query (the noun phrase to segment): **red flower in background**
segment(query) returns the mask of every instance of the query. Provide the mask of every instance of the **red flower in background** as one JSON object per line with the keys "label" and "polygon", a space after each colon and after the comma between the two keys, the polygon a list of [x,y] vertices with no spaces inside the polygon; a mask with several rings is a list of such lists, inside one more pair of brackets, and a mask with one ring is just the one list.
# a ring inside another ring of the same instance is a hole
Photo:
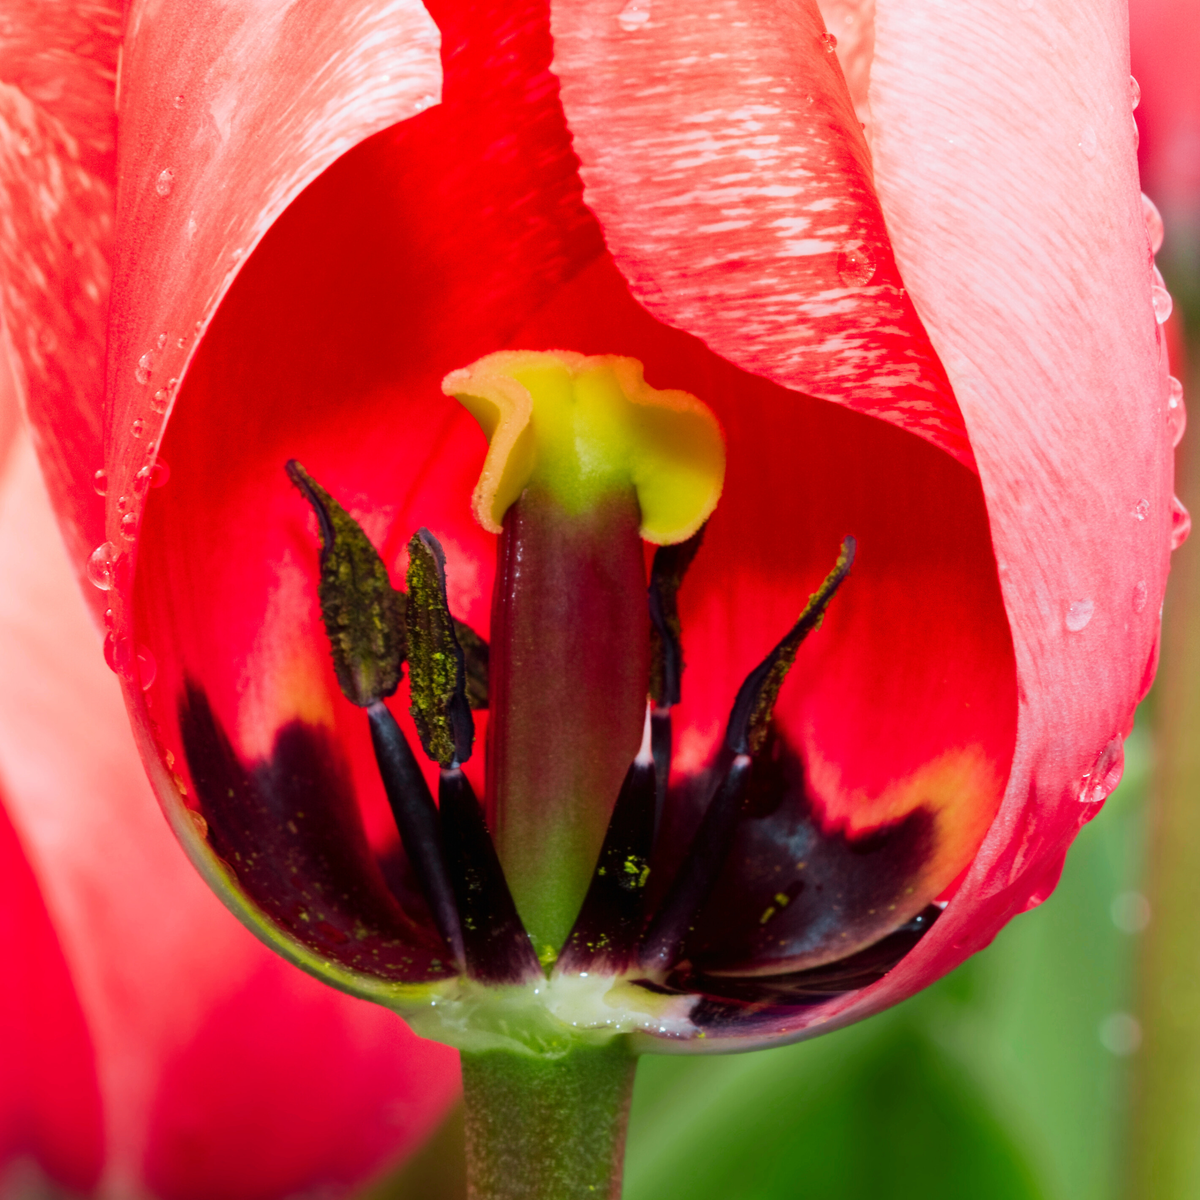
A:
{"label": "red flower in background", "polygon": [[[782,691],[762,804],[743,823],[688,952],[700,1004],[670,1036],[779,1037],[868,1015],[942,975],[1054,886],[1068,842],[1120,778],[1121,740],[1152,677],[1169,547],[1186,529],[1171,500],[1172,408],[1135,166],[1120,4],[1080,17],[1065,4],[987,16],[891,2],[827,9],[807,5],[632,3],[387,6],[226,6],[197,22],[185,4],[130,9],[121,68],[115,224],[107,229],[113,169],[101,22],[84,16],[39,24],[27,96],[68,67],[95,90],[77,109],[53,96],[11,114],[18,240],[7,242],[6,304],[53,493],[77,555],[108,590],[109,662],[120,671],[152,781],[190,854],[235,912],[292,959],[340,986],[403,1008],[432,969],[410,963],[422,943],[383,880],[402,861],[361,716],[339,698],[317,613],[312,531],[280,468],[295,456],[360,519],[394,574],[412,529],[428,524],[447,547],[453,613],[486,632],[495,550],[467,506],[485,449],[470,420],[438,391],[446,372],[502,347],[636,355],[654,386],[690,389],[718,413],[729,447],[725,494],[680,597],[687,665],[659,874],[683,855],[732,695],[818,585],[844,532],[859,539],[855,572]],[[948,897],[945,913],[888,974],[847,962]],[[102,352],[107,361],[104,519],[94,495]],[[228,774],[219,788],[188,734],[200,711]],[[775,993],[730,989],[715,978],[731,962],[748,978],[790,977]],[[288,729],[308,738],[288,759],[279,748]],[[319,812],[320,838],[289,825]]]}

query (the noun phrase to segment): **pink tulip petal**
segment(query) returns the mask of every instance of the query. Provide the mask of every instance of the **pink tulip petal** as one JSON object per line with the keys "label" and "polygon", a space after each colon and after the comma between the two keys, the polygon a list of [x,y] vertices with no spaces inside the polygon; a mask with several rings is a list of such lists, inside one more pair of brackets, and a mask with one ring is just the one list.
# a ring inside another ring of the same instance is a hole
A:
{"label": "pink tulip petal", "polygon": [[899,276],[873,184],[870,156],[829,35],[815,4],[736,0],[563,0],[552,5],[555,61],[589,206],[599,216],[609,249],[636,296],[654,315],[699,337],[721,357],[774,382],[876,415],[918,433],[970,465],[971,453],[953,395]]}
{"label": "pink tulip petal", "polygon": [[[0,559],[8,565],[0,602],[0,657],[7,685],[0,693],[0,760],[10,809],[38,878],[93,1040],[106,1127],[104,1195],[141,1195],[144,1162],[179,1187],[178,1145],[181,1121],[206,1122],[220,1153],[205,1168],[211,1195],[233,1195],[246,1166],[228,1155],[229,1130],[221,1131],[227,1097],[205,1092],[206,1114],[175,1089],[196,1083],[186,1063],[219,1054],[213,1041],[229,1030],[230,1013],[271,1011],[272,1033],[223,1061],[222,1082],[248,1109],[259,1111],[261,1136],[288,1146],[299,1106],[310,1114],[303,1158],[290,1164],[269,1156],[255,1182],[261,1196],[279,1195],[297,1184],[365,1177],[422,1135],[443,1112],[457,1084],[454,1052],[417,1043],[391,1015],[303,980],[280,984],[274,957],[232,919],[187,863],[155,804],[133,746],[116,678],[102,663],[97,636],[75,588],[27,442],[19,445],[0,504]],[[364,1080],[363,1137],[347,1142],[341,1121],[345,1092]],[[281,1058],[302,1058],[313,1067],[307,1080],[293,1079],[282,1107],[274,1074]],[[88,1148],[86,1125],[80,1129],[80,1151]]]}
{"label": "pink tulip petal", "polygon": [[54,503],[80,577],[88,552],[102,540],[103,509],[90,478],[103,461],[101,413],[115,177],[115,117],[113,98],[121,20],[119,3],[59,4],[33,0],[5,0],[0,55],[0,197],[0,288],[9,336],[16,351],[14,364],[39,434],[39,457],[50,484]]}

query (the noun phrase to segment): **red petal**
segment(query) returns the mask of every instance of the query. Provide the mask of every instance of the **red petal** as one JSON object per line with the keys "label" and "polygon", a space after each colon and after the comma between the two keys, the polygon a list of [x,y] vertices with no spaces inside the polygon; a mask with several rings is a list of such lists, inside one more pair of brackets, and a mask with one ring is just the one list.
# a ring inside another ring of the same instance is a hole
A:
{"label": "red petal", "polygon": [[7,813],[0,804],[0,953],[8,967],[0,998],[0,1019],[8,1032],[4,1068],[0,1075],[0,1170],[13,1158],[28,1154],[59,1183],[80,1191],[91,1188],[99,1177],[103,1155],[102,1118],[92,1043],[52,921]]}
{"label": "red petal", "polygon": [[805,393],[837,401],[911,429],[970,465],[972,458],[955,400],[899,276],[873,183],[869,151],[816,3],[782,6],[771,0],[713,0],[701,6],[683,0],[563,0],[552,5],[556,70],[585,185],[585,200],[600,219],[609,249],[636,296],[653,314],[700,337],[714,352],[753,373]]}

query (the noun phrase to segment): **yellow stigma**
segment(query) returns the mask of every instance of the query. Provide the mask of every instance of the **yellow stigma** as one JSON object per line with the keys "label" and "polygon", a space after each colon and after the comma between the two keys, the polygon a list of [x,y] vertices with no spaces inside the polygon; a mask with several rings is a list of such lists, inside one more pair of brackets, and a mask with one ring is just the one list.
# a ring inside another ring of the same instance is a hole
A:
{"label": "yellow stigma", "polygon": [[484,529],[499,534],[506,511],[532,480],[548,488],[570,511],[583,512],[614,488],[633,486],[641,509],[641,537],[654,544],[672,544],[690,537],[714,510],[723,486],[725,459],[723,434],[710,408],[689,393],[647,386],[639,360],[615,355],[589,356],[567,351],[500,351],[447,375],[441,387],[473,413],[490,444],[473,499],[473,512]]}

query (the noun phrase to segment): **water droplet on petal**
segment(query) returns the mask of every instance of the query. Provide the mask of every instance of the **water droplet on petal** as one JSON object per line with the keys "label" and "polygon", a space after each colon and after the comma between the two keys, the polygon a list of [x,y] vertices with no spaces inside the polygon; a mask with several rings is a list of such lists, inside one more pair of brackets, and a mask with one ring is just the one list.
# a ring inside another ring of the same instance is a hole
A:
{"label": "water droplet on petal", "polygon": [[151,353],[147,352],[140,357],[135,372],[135,378],[137,383],[144,385],[148,382],[151,375],[153,358]]}
{"label": "water droplet on petal", "polygon": [[141,418],[137,418],[132,422],[131,429],[131,433],[134,438],[141,438],[145,430],[145,421]]}
{"label": "water droplet on petal", "polygon": [[1130,91],[1131,107],[1132,111],[1137,109],[1141,98],[1141,89],[1135,77],[1131,75],[1129,79]]}
{"label": "water droplet on petal", "polygon": [[838,42],[836,36],[828,32],[821,34],[821,42],[826,53],[831,54],[835,53]]}
{"label": "water droplet on petal", "polygon": [[1183,388],[1181,382],[1174,377],[1168,377],[1168,396],[1166,410],[1167,425],[1174,447],[1179,444],[1185,432],[1187,420],[1186,409],[1183,399]]}
{"label": "water droplet on petal", "polygon": [[160,172],[157,178],[155,185],[155,190],[158,195],[164,197],[168,196],[172,190],[175,176],[173,171],[169,169],[165,169]]}
{"label": "water droplet on petal", "polygon": [[168,408],[169,400],[167,392],[164,388],[160,388],[155,391],[151,400],[150,407],[157,414],[164,414]]}
{"label": "water droplet on petal", "polygon": [[93,479],[93,486],[97,495],[101,496],[105,496],[107,492],[108,481],[107,472],[103,467],[94,472]]}
{"label": "water droplet on petal", "polygon": [[169,481],[170,471],[166,462],[160,459],[154,463],[142,467],[135,476],[135,488],[141,493],[151,487],[158,488],[163,486]]}
{"label": "water droplet on petal", "polygon": [[1186,540],[1190,533],[1191,525],[1190,514],[1176,495],[1172,500],[1171,514],[1172,518],[1172,528],[1170,542],[1171,551],[1178,549]]}
{"label": "water droplet on petal", "polygon": [[185,349],[187,343],[185,337],[179,336],[176,341],[177,348],[181,349]]}
{"label": "water droplet on petal", "polygon": [[135,540],[136,536],[138,520],[136,513],[130,512],[124,515],[121,520],[120,525],[122,536],[131,541]]}
{"label": "water droplet on petal", "polygon": [[1144,611],[1147,602],[1148,594],[1148,586],[1144,580],[1140,580],[1134,586],[1132,598],[1132,604],[1134,612],[1139,614]]}
{"label": "water droplet on petal", "polygon": [[875,272],[876,266],[873,255],[864,244],[852,244],[839,252],[837,262],[838,273],[841,280],[847,287],[861,287],[869,283]]}
{"label": "water droplet on petal", "polygon": [[182,94],[176,94],[173,99],[173,104],[175,108],[180,109],[183,107],[185,99]]}
{"label": "water droplet on petal", "polygon": [[155,681],[157,670],[156,661],[148,648],[139,644],[136,651],[137,663],[137,669],[140,685],[143,691],[149,690]]}
{"label": "water droplet on petal", "polygon": [[1173,308],[1173,300],[1167,289],[1156,282],[1152,286],[1152,301],[1156,322],[1161,325],[1169,319]]}
{"label": "water droplet on petal", "polygon": [[1131,511],[1131,515],[1140,522],[1145,520],[1149,513],[1150,507],[1149,501],[1143,498],[1138,500]]}
{"label": "water droplet on petal", "polygon": [[1080,136],[1079,145],[1086,158],[1091,159],[1095,156],[1098,146],[1098,139],[1095,129],[1090,125],[1086,125],[1083,129]]}
{"label": "water droplet on petal", "polygon": [[163,332],[158,335],[156,342],[156,346],[158,350],[162,350],[165,346],[168,339],[167,332]]}
{"label": "water droplet on petal", "polygon": [[1108,797],[1120,782],[1124,766],[1124,755],[1123,740],[1118,736],[1112,738],[1103,748],[1092,767],[1082,778],[1078,798],[1081,803],[1099,803]]}
{"label": "water droplet on petal", "polygon": [[113,672],[124,678],[128,678],[131,668],[131,659],[129,643],[127,638],[109,632],[104,639],[103,652],[105,663]]}
{"label": "water droplet on petal", "polygon": [[1160,213],[1153,201],[1143,192],[1142,197],[1143,215],[1150,243],[1152,253],[1157,254],[1162,246],[1164,238],[1164,224]]}
{"label": "water droplet on petal", "polygon": [[617,17],[618,23],[624,32],[635,32],[643,27],[650,19],[650,0],[629,0]]}
{"label": "water droplet on petal", "polygon": [[110,631],[114,628],[115,622],[115,614],[113,608],[107,608],[104,613],[104,623],[106,630]]}
{"label": "water droplet on petal", "polygon": [[110,542],[105,542],[93,551],[86,564],[86,573],[89,580],[98,589],[106,591],[112,589],[115,564],[119,554],[117,547]]}
{"label": "water droplet on petal", "polygon": [[1089,598],[1075,601],[1070,604],[1065,619],[1065,626],[1069,632],[1080,632],[1089,624],[1094,612],[1094,601]]}
{"label": "water droplet on petal", "polygon": [[117,498],[116,505],[118,511],[123,512],[129,507],[129,500],[127,496],[122,495]]}

